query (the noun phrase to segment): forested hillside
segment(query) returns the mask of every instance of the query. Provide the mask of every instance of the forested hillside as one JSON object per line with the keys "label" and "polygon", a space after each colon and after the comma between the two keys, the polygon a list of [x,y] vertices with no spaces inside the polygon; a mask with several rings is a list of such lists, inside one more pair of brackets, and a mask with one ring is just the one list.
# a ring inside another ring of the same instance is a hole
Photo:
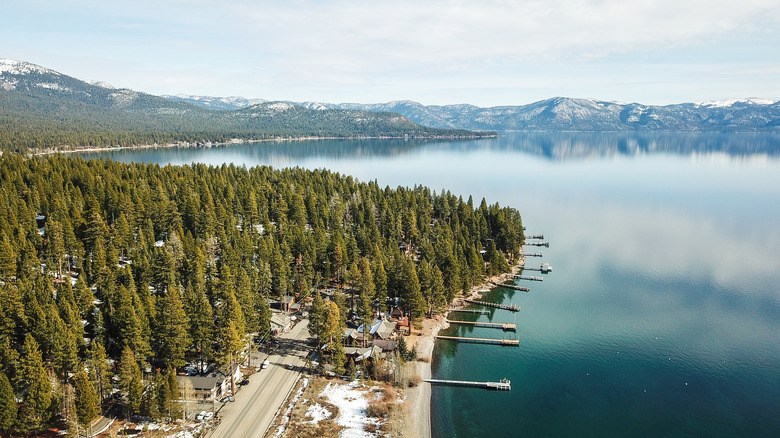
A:
{"label": "forested hillside", "polygon": [[264,102],[238,111],[216,111],[131,90],[107,88],[91,84],[36,65],[17,61],[0,59],[0,150],[22,152],[37,152],[55,148],[131,146],[179,142],[198,143],[228,141],[232,139],[255,140],[296,137],[454,137],[484,135],[470,131],[428,128],[414,123],[399,114],[353,110],[314,110],[279,102]]}
{"label": "forested hillside", "polygon": [[414,318],[429,310],[443,307],[455,293],[476,283],[484,274],[507,270],[524,240],[521,218],[516,209],[467,201],[447,193],[433,193],[427,188],[384,188],[324,170],[189,166],[160,166],[54,156],[28,159],[12,153],[0,157],[0,368],[0,430],[36,431],[58,422],[68,425],[86,418],[73,413],[102,401],[113,391],[110,377],[116,373],[120,398],[127,411],[164,419],[172,414],[174,371],[188,361],[228,362],[245,347],[245,333],[268,333],[269,300],[291,294],[303,300],[318,288],[329,286],[345,290],[350,299],[337,292],[333,295],[343,324],[351,309],[384,308],[397,296],[403,310]]}

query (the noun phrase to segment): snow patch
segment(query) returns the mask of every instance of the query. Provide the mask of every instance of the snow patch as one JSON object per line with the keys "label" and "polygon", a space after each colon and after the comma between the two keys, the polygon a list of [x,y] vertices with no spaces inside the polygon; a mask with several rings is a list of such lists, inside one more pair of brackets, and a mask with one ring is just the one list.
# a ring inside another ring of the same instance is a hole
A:
{"label": "snow patch", "polygon": [[696,106],[699,107],[703,106],[721,108],[726,107],[730,107],[737,103],[741,103],[755,105],[771,105],[776,102],[766,99],[756,98],[748,98],[746,99],[730,99],[717,101],[699,102],[695,103]]}
{"label": "snow patch", "polygon": [[60,91],[72,91],[71,89],[67,87],[63,87],[62,85],[55,83],[39,83],[35,86],[42,88],[50,89]]}
{"label": "snow patch", "polygon": [[293,108],[293,105],[287,103],[281,102],[277,102],[268,105],[267,108],[272,110],[281,111],[285,111],[289,109]]}
{"label": "snow patch", "polygon": [[37,65],[25,62],[6,59],[0,59],[0,73],[8,73],[14,75],[23,75],[33,73],[49,73],[58,75],[60,74]]}
{"label": "snow patch", "polygon": [[322,391],[321,395],[325,397],[335,406],[339,409],[339,415],[336,421],[337,425],[344,427],[339,436],[342,438],[365,438],[374,437],[375,435],[365,431],[365,426],[370,424],[373,425],[378,425],[377,419],[367,417],[368,401],[367,397],[368,393],[365,388],[361,388],[359,382],[356,380],[347,385],[338,385],[329,383],[327,387]]}
{"label": "snow patch", "polygon": [[325,407],[319,404],[318,402],[313,405],[309,406],[306,412],[305,416],[312,419],[308,421],[304,423],[316,424],[331,417],[332,413]]}

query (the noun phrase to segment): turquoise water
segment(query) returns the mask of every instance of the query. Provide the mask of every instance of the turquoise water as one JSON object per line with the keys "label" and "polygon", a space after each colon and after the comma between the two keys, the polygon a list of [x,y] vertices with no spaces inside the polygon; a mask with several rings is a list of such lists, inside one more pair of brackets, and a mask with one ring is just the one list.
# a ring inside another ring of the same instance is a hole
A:
{"label": "turquoise water", "polygon": [[[114,152],[97,155],[118,160],[181,164],[194,162],[327,168],[390,186],[419,184],[514,206],[521,211],[529,234],[544,234],[552,247],[539,249],[545,258],[528,258],[529,265],[549,261],[555,268],[542,282],[521,282],[532,289],[529,293],[498,289],[485,298],[522,306],[516,315],[499,309],[479,319],[516,323],[519,348],[438,342],[434,355],[434,377],[469,380],[512,379],[512,391],[499,393],[467,388],[433,388],[433,437],[573,436],[732,437],[778,436],[780,429],[780,180],[780,137],[768,135],[694,135],[508,134],[500,138],[460,142],[363,141],[326,141],[258,144],[204,149],[164,149]],[[511,337],[496,329],[458,328],[449,331],[466,336]]]}

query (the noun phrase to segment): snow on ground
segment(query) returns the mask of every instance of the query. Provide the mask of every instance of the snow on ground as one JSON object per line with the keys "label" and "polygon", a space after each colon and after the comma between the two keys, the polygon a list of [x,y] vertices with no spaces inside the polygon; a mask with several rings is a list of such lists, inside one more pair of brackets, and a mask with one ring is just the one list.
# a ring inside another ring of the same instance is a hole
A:
{"label": "snow on ground", "polygon": [[344,427],[340,434],[340,438],[367,438],[377,436],[365,431],[365,425],[370,424],[376,425],[378,420],[367,417],[368,400],[367,395],[371,393],[360,387],[359,381],[354,381],[347,385],[339,385],[331,383],[322,391],[321,395],[327,398],[329,402],[339,409],[339,415],[335,422],[340,426]]}
{"label": "snow on ground", "polygon": [[274,434],[274,438],[280,437],[285,431],[289,421],[290,414],[295,405],[298,401],[305,391],[309,383],[309,379],[304,377],[302,384],[300,388],[296,393],[292,400],[289,404],[283,416],[283,422],[277,429],[276,433]]}
{"label": "snow on ground", "polygon": [[327,408],[317,403],[313,405],[309,406],[305,414],[307,418],[313,418],[309,421],[305,422],[306,423],[316,424],[320,421],[330,418],[332,414]]}

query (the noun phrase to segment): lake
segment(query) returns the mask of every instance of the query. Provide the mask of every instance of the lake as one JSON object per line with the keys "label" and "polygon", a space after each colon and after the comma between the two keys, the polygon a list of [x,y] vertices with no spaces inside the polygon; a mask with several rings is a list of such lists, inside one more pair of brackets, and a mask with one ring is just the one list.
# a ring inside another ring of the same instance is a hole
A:
{"label": "lake", "polygon": [[780,193],[780,136],[766,134],[540,134],[508,133],[499,138],[463,141],[348,140],[263,143],[207,148],[176,148],[115,151],[84,156],[169,164],[201,163],[326,168],[391,187],[421,185],[493,202],[513,206],[521,212],[528,234],[544,234],[550,248],[528,248],[529,252],[542,251],[544,258],[527,258],[528,267],[549,261],[555,269],[540,282],[520,282],[532,290],[527,293],[498,288],[485,299],[522,306],[518,314],[496,309],[478,320],[517,323],[516,334],[485,328],[451,328],[447,333],[468,336],[519,339],[520,347],[437,342],[433,360],[434,378],[495,381],[505,377],[512,381],[512,392],[492,392],[478,389],[434,387],[432,415],[434,437],[573,436],[722,437],[777,436],[780,426]]}

